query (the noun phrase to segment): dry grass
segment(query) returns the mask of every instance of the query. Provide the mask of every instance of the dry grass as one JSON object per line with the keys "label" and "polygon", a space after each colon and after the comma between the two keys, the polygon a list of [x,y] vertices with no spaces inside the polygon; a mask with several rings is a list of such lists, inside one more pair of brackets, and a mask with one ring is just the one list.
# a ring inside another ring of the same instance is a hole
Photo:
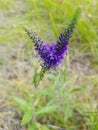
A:
{"label": "dry grass", "polygon": [[[14,102],[11,97],[12,95],[16,95],[24,98],[26,92],[34,92],[32,82],[35,70],[36,72],[40,72],[39,64],[35,56],[32,57],[33,48],[32,44],[28,39],[22,29],[21,25],[33,26],[33,30],[34,29],[47,41],[55,41],[56,37],[56,31],[59,32],[60,28],[63,28],[67,22],[64,22],[65,16],[62,19],[63,16],[59,14],[55,16],[56,8],[61,10],[60,11],[64,14],[63,10],[64,8],[62,4],[63,9],[58,6],[63,2],[63,0],[59,0],[57,5],[57,1],[53,2],[48,1],[40,2],[39,4],[41,8],[37,8],[38,4],[34,1],[31,2],[26,0],[24,1],[18,1],[14,2],[14,1],[9,2],[6,0],[8,3],[6,6],[2,0],[1,0],[0,4],[2,4],[2,8],[0,8],[0,14],[1,18],[0,23],[0,66],[0,130],[27,130],[27,125],[26,127],[19,125],[21,124],[22,112],[16,107]],[[76,32],[74,37],[72,39],[72,44],[69,49],[69,53],[65,62],[58,68],[57,72],[51,72],[52,76],[59,78],[55,80],[47,75],[40,84],[39,87],[46,88],[53,88],[53,86],[58,86],[58,91],[60,86],[59,83],[62,78],[60,76],[66,65],[67,70],[67,74],[66,79],[64,84],[67,86],[67,90],[69,92],[69,96],[68,101],[70,99],[74,104],[72,109],[74,114],[73,118],[67,120],[69,121],[67,125],[73,125],[77,126],[76,130],[98,130],[98,117],[97,119],[98,113],[98,93],[97,95],[98,89],[98,59],[96,58],[97,52],[97,29],[96,25],[98,25],[96,21],[97,14],[96,11],[97,9],[95,8],[95,16],[91,8],[90,3],[89,3],[86,10],[82,13],[82,17],[79,24],[80,30]],[[68,12],[68,8],[74,7],[72,6],[72,2],[65,2],[65,5],[67,5],[66,11]],[[48,119],[43,118],[38,122],[44,123],[48,123]],[[90,23],[91,27],[90,31],[86,30],[88,29],[87,23],[88,24]],[[97,7],[97,1],[93,1],[93,6]],[[83,110],[82,114],[78,113],[76,109]],[[49,17],[47,10],[51,12],[51,18]],[[52,23],[51,19],[53,17],[53,21],[57,21],[57,23]],[[91,37],[92,33],[94,37],[93,42]],[[69,11],[68,18],[70,18],[71,14]],[[87,14],[90,18],[86,19]],[[54,121],[52,118],[49,123]],[[70,127],[70,130],[74,130],[75,129]],[[50,4],[50,11],[48,5],[48,4]],[[41,14],[43,15],[43,19],[41,18]],[[58,27],[58,31],[54,29]],[[59,123],[57,117],[57,125]],[[88,23],[83,21],[88,20]],[[75,41],[75,36],[78,38]],[[74,2],[78,4],[77,0]],[[66,17],[66,21],[68,21],[67,16]],[[70,91],[74,91],[71,94]],[[33,2],[34,5],[30,4]],[[54,5],[52,9],[52,4]],[[71,12],[74,10],[72,8]],[[87,4],[85,1],[85,5]],[[95,33],[94,29],[95,27]],[[89,33],[89,35],[86,34]]]}

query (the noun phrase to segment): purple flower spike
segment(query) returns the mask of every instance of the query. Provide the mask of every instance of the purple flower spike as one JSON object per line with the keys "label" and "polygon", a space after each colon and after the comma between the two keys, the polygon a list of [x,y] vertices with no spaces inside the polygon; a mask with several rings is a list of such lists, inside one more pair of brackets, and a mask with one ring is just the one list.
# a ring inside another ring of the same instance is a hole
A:
{"label": "purple flower spike", "polygon": [[60,34],[59,38],[55,43],[50,45],[51,44],[46,44],[33,32],[26,29],[25,30],[27,33],[29,37],[32,41],[34,43],[35,49],[38,53],[38,54],[42,60],[44,62],[41,65],[44,73],[47,70],[56,68],[62,61],[64,59],[64,55],[66,55],[68,50],[68,45],[70,37],[71,39],[72,34],[77,22],[79,14],[80,14],[80,9],[77,9],[74,14],[68,26],[64,31],[62,34]]}

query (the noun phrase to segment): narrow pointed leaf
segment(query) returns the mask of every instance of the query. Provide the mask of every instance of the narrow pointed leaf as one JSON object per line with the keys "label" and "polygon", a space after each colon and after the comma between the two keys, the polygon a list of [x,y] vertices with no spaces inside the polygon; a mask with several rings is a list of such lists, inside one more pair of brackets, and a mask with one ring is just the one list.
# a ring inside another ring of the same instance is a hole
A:
{"label": "narrow pointed leaf", "polygon": [[24,125],[30,122],[32,118],[33,112],[34,111],[30,110],[26,112],[25,113],[22,119],[21,124],[22,125]]}
{"label": "narrow pointed leaf", "polygon": [[40,109],[35,113],[38,115],[42,115],[43,114],[50,113],[57,110],[57,106],[46,106]]}

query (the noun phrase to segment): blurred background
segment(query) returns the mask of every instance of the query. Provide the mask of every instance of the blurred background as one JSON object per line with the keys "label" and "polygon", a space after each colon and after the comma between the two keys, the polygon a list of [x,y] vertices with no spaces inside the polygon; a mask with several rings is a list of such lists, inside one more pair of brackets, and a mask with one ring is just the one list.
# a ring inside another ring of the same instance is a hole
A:
{"label": "blurred background", "polygon": [[[37,90],[33,90],[34,84],[36,84],[36,78],[37,72],[40,72],[40,64],[38,60],[35,56],[36,55],[33,44],[24,31],[23,26],[33,30],[35,32],[47,43],[52,43],[57,40],[59,35],[68,24],[76,8],[79,7],[81,8],[81,15],[79,21],[73,36],[70,41],[68,54],[63,63],[63,64],[58,67],[56,71],[52,71],[47,74],[44,79],[40,83],[37,89],[38,92],[42,88],[49,92],[49,91],[54,90],[59,95],[60,92],[64,93],[64,100],[65,104],[64,106],[64,110],[56,111],[55,115],[51,114],[45,117],[38,118],[37,121],[41,124],[51,124],[57,126],[56,128],[50,126],[50,130],[53,130],[63,128],[60,130],[98,130],[98,1],[96,0],[33,0],[0,0],[0,130],[28,130],[27,126],[21,126],[20,121],[22,117],[22,111],[13,105],[15,104],[10,95],[16,95],[24,99],[28,99],[25,95],[26,91],[27,93],[34,92]],[[54,100],[55,94],[53,93],[49,98],[50,101]],[[43,107],[43,95],[39,104]],[[65,117],[61,116],[61,114],[65,109]],[[48,130],[48,126],[44,128],[37,130]],[[62,102],[61,99],[57,102]]]}

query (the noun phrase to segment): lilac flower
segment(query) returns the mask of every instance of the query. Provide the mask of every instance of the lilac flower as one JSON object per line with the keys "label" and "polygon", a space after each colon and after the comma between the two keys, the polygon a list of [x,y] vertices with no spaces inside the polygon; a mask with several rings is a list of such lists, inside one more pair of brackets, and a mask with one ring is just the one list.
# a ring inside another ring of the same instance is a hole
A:
{"label": "lilac flower", "polygon": [[25,30],[27,33],[29,37],[32,41],[34,43],[35,49],[38,53],[38,54],[42,60],[44,62],[41,65],[44,71],[45,70],[53,68],[51,69],[53,69],[57,67],[59,63],[60,64],[64,58],[64,55],[66,55],[68,50],[68,46],[69,40],[71,37],[73,32],[78,19],[78,17],[80,13],[80,9],[77,9],[74,14],[67,28],[65,28],[64,32],[61,34],[60,35],[57,41],[53,44],[46,44],[33,32],[26,29]]}

